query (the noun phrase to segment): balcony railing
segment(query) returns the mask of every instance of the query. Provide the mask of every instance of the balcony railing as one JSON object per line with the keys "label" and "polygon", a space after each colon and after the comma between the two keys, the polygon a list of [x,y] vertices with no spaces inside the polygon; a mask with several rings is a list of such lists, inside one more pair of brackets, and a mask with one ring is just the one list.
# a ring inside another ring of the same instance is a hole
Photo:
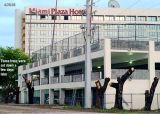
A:
{"label": "balcony railing", "polygon": [[38,63],[40,62],[37,61],[35,62],[34,63],[34,67],[38,67]]}
{"label": "balcony railing", "polygon": [[[74,82],[79,82],[84,81],[84,74],[80,74],[76,75],[72,75],[66,76],[62,76],[61,83],[65,83]],[[92,72],[91,75],[91,79],[92,81],[101,79],[101,77],[100,72]]]}
{"label": "balcony railing", "polygon": [[66,59],[70,58],[70,51],[65,51],[67,52],[62,52],[62,59]]}
{"label": "balcony railing", "polygon": [[61,83],[65,83],[72,82],[72,76],[71,75],[69,76],[62,76],[61,79]]}
{"label": "balcony railing", "polygon": [[149,50],[149,42],[147,41],[134,41],[120,40],[111,40],[111,49],[115,49],[128,50]]}
{"label": "balcony railing", "polygon": [[60,59],[59,54],[60,53],[55,53],[51,58],[52,62],[58,61]]}
{"label": "balcony railing", "polygon": [[59,77],[53,77],[49,78],[51,79],[51,84],[54,84],[59,83]]}
{"label": "balcony railing", "polygon": [[91,44],[91,52],[94,52],[104,49],[104,40],[103,39],[101,40],[95,41],[95,42]]}
{"label": "balcony railing", "polygon": [[[147,70],[141,70],[137,69],[132,73],[131,78],[135,80],[141,80],[139,79],[144,80],[148,80],[149,78],[149,71]],[[112,76],[111,74],[112,78],[111,76],[112,79],[117,79],[117,77],[120,77],[127,72],[128,69],[112,69]]]}
{"label": "balcony railing", "polygon": [[26,65],[23,65],[23,70],[26,70]]}
{"label": "balcony railing", "polygon": [[34,86],[39,86],[40,84],[40,80],[35,80],[32,82]]}
{"label": "balcony railing", "polygon": [[47,64],[49,62],[49,58],[48,57],[43,59],[42,60],[42,65]]}
{"label": "balcony railing", "polygon": [[44,85],[49,84],[49,78],[41,78],[41,85]]}
{"label": "balcony railing", "polygon": [[160,42],[155,42],[155,51],[160,51]]}
{"label": "balcony railing", "polygon": [[32,68],[33,67],[33,63],[29,63],[29,68]]}
{"label": "balcony railing", "polygon": [[74,57],[79,56],[83,54],[84,54],[84,46],[80,46],[82,47],[78,47],[70,50],[71,54],[71,57]]}
{"label": "balcony railing", "polygon": [[73,75],[72,78],[72,82],[79,82],[84,81],[84,79],[83,74],[79,74],[77,75]]}

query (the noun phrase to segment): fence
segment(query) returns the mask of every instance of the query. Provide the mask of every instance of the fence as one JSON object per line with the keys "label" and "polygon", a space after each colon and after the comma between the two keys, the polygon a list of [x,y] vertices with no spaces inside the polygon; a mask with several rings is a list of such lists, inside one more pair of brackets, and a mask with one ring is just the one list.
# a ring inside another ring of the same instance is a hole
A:
{"label": "fence", "polygon": [[111,48],[114,49],[124,49],[127,50],[125,49],[130,50],[132,49],[133,50],[149,50],[149,42],[147,41],[134,41],[120,40],[111,40]]}
{"label": "fence", "polygon": [[[143,109],[145,105],[145,94],[143,93],[124,93],[123,96],[123,102],[122,100],[123,104],[123,108],[126,109],[130,109],[128,110],[135,109]],[[114,107],[115,99],[115,94],[106,94],[106,102],[103,103],[107,106],[107,109],[109,109],[113,107]],[[154,96],[152,104],[152,110],[156,109],[160,109],[160,94],[156,93]]]}

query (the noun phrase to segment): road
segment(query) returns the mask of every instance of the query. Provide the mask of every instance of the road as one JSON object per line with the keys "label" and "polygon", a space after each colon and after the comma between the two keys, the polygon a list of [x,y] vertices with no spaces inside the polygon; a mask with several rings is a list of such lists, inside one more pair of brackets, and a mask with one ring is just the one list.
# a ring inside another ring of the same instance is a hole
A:
{"label": "road", "polygon": [[7,114],[5,113],[10,114],[23,114],[21,113],[26,114],[30,113],[35,114],[54,114],[52,113],[57,114],[100,114],[102,113],[88,112],[79,112],[71,110],[63,110],[62,108],[58,108],[52,107],[54,108],[50,107],[51,108],[41,106],[37,107],[39,106],[29,106],[25,105],[27,106],[19,105],[14,105],[10,104],[8,105],[4,104],[0,104],[0,114]]}

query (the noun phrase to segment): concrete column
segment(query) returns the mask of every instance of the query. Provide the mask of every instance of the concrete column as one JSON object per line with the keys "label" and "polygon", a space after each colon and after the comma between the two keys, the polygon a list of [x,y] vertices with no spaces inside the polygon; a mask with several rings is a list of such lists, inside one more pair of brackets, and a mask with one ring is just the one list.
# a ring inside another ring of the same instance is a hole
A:
{"label": "concrete column", "polygon": [[65,69],[64,66],[59,66],[59,81],[61,84],[62,75],[63,77],[65,73]]}
{"label": "concrete column", "polygon": [[[111,40],[109,39],[104,39],[104,78],[108,77],[111,78]],[[108,96],[104,96],[104,101],[105,105],[104,103],[104,108],[107,108],[107,103],[106,105],[107,99],[106,97]],[[108,91],[106,90],[105,94],[108,94],[106,92]]]}
{"label": "concrete column", "polygon": [[32,81],[32,76],[29,72],[29,74],[27,74],[27,79],[31,81]]}
{"label": "concrete column", "polygon": [[43,79],[45,75],[44,70],[40,70],[40,86],[42,84],[41,79],[42,77]]}
{"label": "concrete column", "polygon": [[44,104],[44,90],[40,90],[40,104]]}
{"label": "concrete column", "polygon": [[23,103],[28,103],[28,93],[27,89],[23,90],[21,92],[21,98],[20,96],[21,100],[20,102]]}
{"label": "concrete column", "polygon": [[59,104],[63,105],[64,104],[65,96],[65,91],[62,89],[60,89],[59,92]]}
{"label": "concrete column", "polygon": [[49,84],[51,84],[51,77],[55,76],[54,75],[54,68],[50,67],[52,68],[49,68]]}
{"label": "concrete column", "polygon": [[22,74],[18,75],[18,87],[22,87],[22,75],[20,75]]}
{"label": "concrete column", "polygon": [[149,88],[150,88],[155,76],[155,61],[154,56],[155,52],[154,41],[149,41],[149,49],[148,62],[149,78]]}
{"label": "concrete column", "polygon": [[54,102],[54,90],[53,89],[49,89],[49,104],[54,104],[53,100]]}
{"label": "concrete column", "polygon": [[22,90],[20,95],[21,95],[20,99],[21,97],[20,103],[25,103],[24,99],[25,100],[24,90],[23,92]]}
{"label": "concrete column", "polygon": [[22,87],[22,83],[24,80],[21,74],[18,78],[18,85],[21,89]]}

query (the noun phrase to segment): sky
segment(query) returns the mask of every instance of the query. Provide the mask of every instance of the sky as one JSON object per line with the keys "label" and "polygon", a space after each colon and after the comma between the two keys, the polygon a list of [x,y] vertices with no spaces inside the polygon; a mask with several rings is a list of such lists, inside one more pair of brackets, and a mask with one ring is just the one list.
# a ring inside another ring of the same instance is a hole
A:
{"label": "sky", "polygon": [[[55,1],[57,0],[0,0],[0,47],[14,47],[15,31],[15,9],[24,9],[24,7],[29,6],[39,6],[50,7],[54,7],[55,5]],[[121,8],[127,8],[125,9],[134,8],[148,8],[146,9],[155,8],[160,8],[160,0],[117,0],[119,3]],[[86,0],[58,0],[58,7],[85,7]],[[93,0],[95,4],[95,7],[107,7],[108,3],[109,0]],[[7,3],[15,3],[15,6],[5,6],[3,5]]]}

